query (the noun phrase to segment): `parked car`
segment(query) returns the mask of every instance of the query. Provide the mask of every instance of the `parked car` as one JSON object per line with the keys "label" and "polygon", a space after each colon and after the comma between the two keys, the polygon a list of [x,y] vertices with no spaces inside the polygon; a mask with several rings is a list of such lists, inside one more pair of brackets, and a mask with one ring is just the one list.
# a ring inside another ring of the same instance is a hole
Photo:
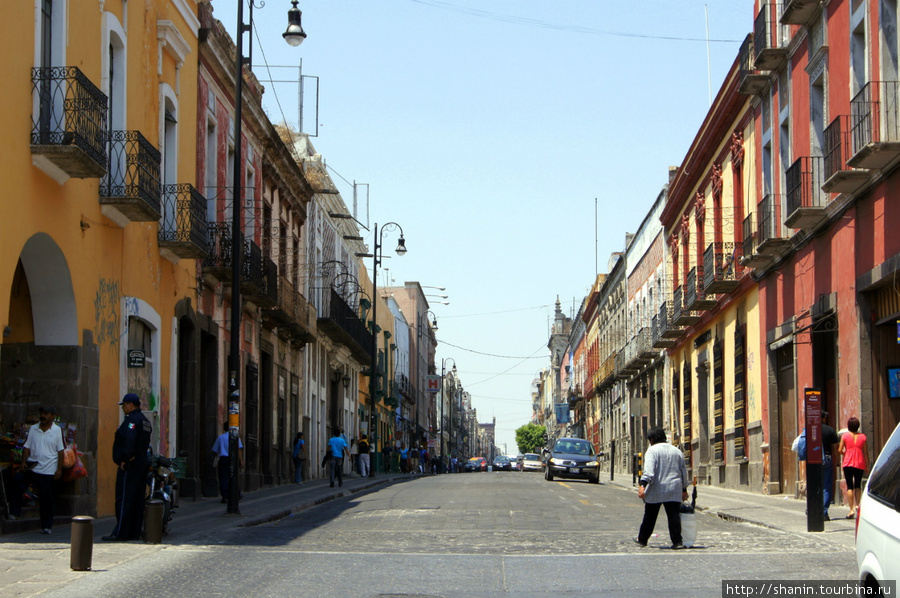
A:
{"label": "parked car", "polygon": [[545,478],[549,481],[553,481],[554,477],[577,479],[585,479],[592,483],[599,483],[599,464],[597,456],[590,442],[584,439],[572,438],[559,438],[547,456],[545,466]]}
{"label": "parked car", "polygon": [[520,470],[521,462],[520,457],[514,456],[509,456],[510,461],[512,470],[516,471]]}
{"label": "parked car", "polygon": [[528,453],[523,456],[521,463],[521,471],[541,471],[543,466],[540,455],[535,453]]}
{"label": "parked car", "polygon": [[862,495],[857,515],[856,550],[860,584],[869,588],[878,588],[884,580],[900,580],[900,425],[898,425],[888,440],[874,464]]}
{"label": "parked car", "polygon": [[482,457],[472,457],[466,462],[465,467],[465,472],[478,471],[487,471],[487,461]]}
{"label": "parked car", "polygon": [[493,465],[493,471],[512,471],[512,464],[510,458],[507,456],[499,456],[494,459]]}

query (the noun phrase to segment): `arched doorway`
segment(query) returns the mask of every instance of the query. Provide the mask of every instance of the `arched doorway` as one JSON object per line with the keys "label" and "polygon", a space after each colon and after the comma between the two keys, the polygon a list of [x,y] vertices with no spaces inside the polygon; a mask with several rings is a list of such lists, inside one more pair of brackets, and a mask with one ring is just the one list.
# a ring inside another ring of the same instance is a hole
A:
{"label": "arched doorway", "polygon": [[[79,344],[76,302],[68,262],[62,250],[48,234],[39,233],[32,236],[22,248],[9,290],[9,311],[0,349],[0,419],[7,425],[36,421],[37,409],[43,402],[55,405],[66,437],[76,440],[89,472],[96,472],[99,381],[99,355],[91,335],[85,335],[84,346]],[[90,476],[64,486],[58,501],[57,515],[96,513],[96,475]]]}

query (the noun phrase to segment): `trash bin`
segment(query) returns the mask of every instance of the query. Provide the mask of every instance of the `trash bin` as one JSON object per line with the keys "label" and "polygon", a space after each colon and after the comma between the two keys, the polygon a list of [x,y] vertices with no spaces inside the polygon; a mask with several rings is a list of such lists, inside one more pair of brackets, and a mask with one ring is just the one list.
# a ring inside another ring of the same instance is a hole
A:
{"label": "trash bin", "polygon": [[164,506],[163,501],[158,499],[152,499],[145,502],[144,523],[144,535],[145,543],[157,544],[161,543]]}
{"label": "trash bin", "polygon": [[72,518],[71,528],[70,555],[70,569],[78,571],[86,571],[91,569],[92,561],[93,531],[93,518],[89,516],[76,516]]}

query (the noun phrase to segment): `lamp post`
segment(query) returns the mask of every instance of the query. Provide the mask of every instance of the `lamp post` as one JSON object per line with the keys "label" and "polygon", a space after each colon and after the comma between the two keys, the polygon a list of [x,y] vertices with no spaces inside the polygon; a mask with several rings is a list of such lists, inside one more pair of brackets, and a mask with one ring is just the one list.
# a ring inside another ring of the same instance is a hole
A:
{"label": "lamp post", "polygon": [[[441,360],[442,365],[441,386],[441,424],[440,428],[441,432],[441,441],[440,460],[442,470],[445,464],[444,457],[444,442],[443,438],[444,434],[444,421],[443,417],[444,411],[444,404],[446,401],[446,362],[450,361],[453,362],[453,371],[455,376],[457,369],[455,361],[453,358],[445,358]],[[452,422],[452,405],[449,407]],[[452,424],[451,422],[450,429],[452,435]],[[448,438],[448,450],[449,448],[449,437]]]}
{"label": "lamp post", "polygon": [[[369,422],[369,429],[370,445],[378,439],[376,433],[376,407],[378,336],[377,313],[377,270],[382,261],[383,249],[383,236],[385,231],[398,229],[400,233],[397,247],[395,251],[400,257],[407,252],[402,227],[393,221],[382,226],[380,231],[377,222],[374,226],[372,286],[373,286],[372,301],[372,339],[371,364],[369,382],[370,405]],[[375,468],[370,467],[369,477],[375,478]]]}
{"label": "lamp post", "polygon": [[[255,0],[238,0],[237,5],[237,27],[235,81],[234,153],[231,244],[232,278],[230,351],[228,365],[228,375],[229,471],[229,494],[226,514],[240,514],[238,503],[240,492],[238,486],[240,410],[240,361],[242,304],[240,291],[241,279],[241,260],[243,247],[241,227],[242,185],[244,170],[242,166],[242,107],[243,69],[245,64],[250,65],[250,59],[243,56],[243,36],[251,30],[253,25],[252,13]],[[301,11],[297,8],[298,0],[292,0],[293,7],[288,11],[289,25],[283,37],[292,46],[298,46],[307,37],[301,26]],[[244,23],[243,10],[245,1],[249,4],[249,23]]]}

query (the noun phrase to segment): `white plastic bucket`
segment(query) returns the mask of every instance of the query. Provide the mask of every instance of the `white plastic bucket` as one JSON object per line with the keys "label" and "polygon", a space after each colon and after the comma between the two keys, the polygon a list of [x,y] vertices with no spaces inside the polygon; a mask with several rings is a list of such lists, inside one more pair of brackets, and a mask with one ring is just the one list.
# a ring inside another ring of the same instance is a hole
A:
{"label": "white plastic bucket", "polygon": [[690,548],[693,546],[696,540],[697,528],[697,523],[696,514],[692,512],[681,512],[680,516],[682,531],[682,542],[685,547]]}

